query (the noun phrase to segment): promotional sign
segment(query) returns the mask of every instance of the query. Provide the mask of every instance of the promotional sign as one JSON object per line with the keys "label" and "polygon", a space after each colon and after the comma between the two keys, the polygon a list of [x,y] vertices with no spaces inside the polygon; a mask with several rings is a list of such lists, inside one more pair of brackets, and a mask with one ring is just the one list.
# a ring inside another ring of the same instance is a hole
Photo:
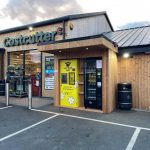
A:
{"label": "promotional sign", "polygon": [[78,85],[78,78],[79,80],[78,73],[78,65],[77,60],[73,59],[75,60],[61,60],[60,63],[60,105],[64,106],[75,107],[79,107],[79,103],[78,88],[79,90]]}
{"label": "promotional sign", "polygon": [[50,56],[46,57],[45,58],[45,89],[50,89],[50,90],[54,89],[54,57]]}

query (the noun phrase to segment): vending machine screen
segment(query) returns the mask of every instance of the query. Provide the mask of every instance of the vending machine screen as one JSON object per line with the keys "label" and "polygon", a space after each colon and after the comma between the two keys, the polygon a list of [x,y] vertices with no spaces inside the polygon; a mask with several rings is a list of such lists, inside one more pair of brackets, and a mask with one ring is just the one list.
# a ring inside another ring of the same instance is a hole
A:
{"label": "vending machine screen", "polygon": [[61,74],[61,83],[63,84],[67,84],[67,73],[63,73],[65,74]]}

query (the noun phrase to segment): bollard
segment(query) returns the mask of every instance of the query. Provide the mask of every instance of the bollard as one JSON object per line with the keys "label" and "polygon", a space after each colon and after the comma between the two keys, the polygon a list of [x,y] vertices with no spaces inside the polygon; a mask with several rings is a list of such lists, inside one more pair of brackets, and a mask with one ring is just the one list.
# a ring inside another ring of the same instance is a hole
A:
{"label": "bollard", "polygon": [[9,84],[10,83],[6,82],[6,106],[10,105],[9,104]]}
{"label": "bollard", "polygon": [[32,86],[31,82],[29,82],[28,87],[28,108],[31,109],[32,109]]}

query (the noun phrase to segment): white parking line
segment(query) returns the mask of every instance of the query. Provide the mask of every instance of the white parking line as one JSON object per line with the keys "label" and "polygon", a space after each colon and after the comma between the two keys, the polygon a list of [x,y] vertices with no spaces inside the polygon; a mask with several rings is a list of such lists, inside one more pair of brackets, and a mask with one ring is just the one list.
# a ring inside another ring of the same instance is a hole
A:
{"label": "white parking line", "polygon": [[1,142],[5,140],[15,136],[25,131],[30,129],[43,123],[49,120],[58,116],[60,115],[57,114],[55,115],[54,115],[41,121],[27,127],[16,132],[6,136],[0,139],[0,143]]}
{"label": "white parking line", "polygon": [[130,141],[128,145],[127,146],[126,150],[132,150],[134,145],[135,145],[135,143],[141,130],[140,128],[137,128],[134,133],[133,136],[132,136]]}
{"label": "white parking line", "polygon": [[0,108],[0,110],[6,109],[11,107],[13,106],[8,106]]}
{"label": "white parking line", "polygon": [[86,120],[97,122],[108,124],[119,126],[131,128],[138,129],[136,128],[141,128],[139,129],[150,131],[150,128],[146,128],[137,126],[135,126],[124,124],[113,122],[101,120],[89,118],[83,117],[72,115],[67,114],[57,113],[49,111],[45,111],[36,109],[31,109],[31,110],[39,112],[47,113],[52,114],[58,114],[56,115],[60,114],[59,115],[68,117],[81,119]]}

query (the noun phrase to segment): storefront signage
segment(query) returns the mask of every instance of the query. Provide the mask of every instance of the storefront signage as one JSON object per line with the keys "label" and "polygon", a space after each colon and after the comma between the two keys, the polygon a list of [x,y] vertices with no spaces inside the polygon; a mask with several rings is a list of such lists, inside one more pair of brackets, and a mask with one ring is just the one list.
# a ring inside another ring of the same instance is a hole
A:
{"label": "storefront signage", "polygon": [[42,32],[37,32],[34,34],[29,36],[25,36],[21,35],[19,37],[15,38],[11,38],[9,37],[5,38],[4,43],[5,47],[10,47],[22,45],[32,44],[44,42],[55,41],[55,36],[58,35],[62,35],[63,31],[63,28],[59,27],[57,30],[57,31],[50,32],[46,32],[40,31]]}
{"label": "storefront signage", "polygon": [[48,56],[46,57],[45,58],[45,89],[50,89],[50,90],[54,89],[54,57]]}

